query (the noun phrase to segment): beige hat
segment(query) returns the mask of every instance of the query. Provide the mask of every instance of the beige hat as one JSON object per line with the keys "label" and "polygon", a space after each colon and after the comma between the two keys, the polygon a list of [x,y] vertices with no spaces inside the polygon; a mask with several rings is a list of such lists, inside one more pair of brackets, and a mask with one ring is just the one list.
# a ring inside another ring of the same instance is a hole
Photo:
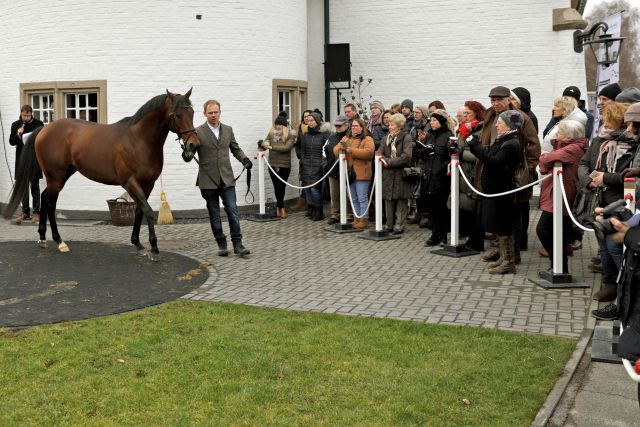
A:
{"label": "beige hat", "polygon": [[640,122],[640,102],[631,105],[626,111],[624,117],[624,121],[627,122]]}

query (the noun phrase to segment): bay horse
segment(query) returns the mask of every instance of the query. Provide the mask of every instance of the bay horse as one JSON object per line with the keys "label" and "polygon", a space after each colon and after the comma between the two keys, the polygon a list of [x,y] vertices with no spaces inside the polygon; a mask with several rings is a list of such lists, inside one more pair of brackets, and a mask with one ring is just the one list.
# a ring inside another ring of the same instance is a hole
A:
{"label": "bay horse", "polygon": [[[200,145],[193,123],[194,110],[189,99],[192,89],[184,95],[174,94],[167,90],[165,94],[155,96],[138,109],[134,115],[109,125],[74,119],[60,119],[36,130],[29,137],[20,157],[16,173],[16,181],[3,217],[9,219],[28,190],[29,183],[40,167],[48,183],[41,195],[41,209],[38,230],[40,238],[38,244],[43,248],[47,247],[46,235],[47,217],[51,226],[52,236],[60,252],[68,252],[69,248],[63,241],[58,231],[55,214],[57,199],[66,182],[76,171],[89,179],[104,184],[122,186],[131,196],[136,204],[135,218],[131,239],[141,257],[146,255],[154,262],[160,258],[154,226],[154,213],[147,200],[163,168],[163,147],[169,131],[176,133],[179,139],[183,141],[183,157],[190,160],[194,156],[196,147]],[[148,253],[139,240],[139,233],[144,215],[148,224],[151,249]]]}

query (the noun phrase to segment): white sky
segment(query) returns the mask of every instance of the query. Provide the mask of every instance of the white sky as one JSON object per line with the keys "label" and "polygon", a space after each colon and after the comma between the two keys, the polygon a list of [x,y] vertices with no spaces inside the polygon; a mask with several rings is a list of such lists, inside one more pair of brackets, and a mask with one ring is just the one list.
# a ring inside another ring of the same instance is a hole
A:
{"label": "white sky", "polygon": [[[587,17],[591,15],[593,8],[602,3],[609,4],[615,4],[621,2],[618,0],[588,0],[584,12],[583,16]],[[637,0],[630,0],[628,6],[629,8],[636,9],[640,9],[640,2]]]}

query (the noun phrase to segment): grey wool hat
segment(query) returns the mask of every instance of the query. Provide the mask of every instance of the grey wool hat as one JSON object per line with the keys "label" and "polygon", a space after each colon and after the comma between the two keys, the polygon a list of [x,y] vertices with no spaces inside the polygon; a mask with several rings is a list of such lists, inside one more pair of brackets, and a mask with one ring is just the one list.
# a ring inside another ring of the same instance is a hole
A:
{"label": "grey wool hat", "polygon": [[624,121],[627,122],[640,122],[640,102],[639,102],[632,104],[626,111],[624,117]]}
{"label": "grey wool hat", "polygon": [[632,87],[625,89],[621,92],[615,97],[615,101],[621,103],[631,103],[631,104],[635,103],[640,102],[640,90],[636,87]]}
{"label": "grey wool hat", "polygon": [[336,125],[334,126],[341,126],[349,123],[349,119],[346,116],[342,115],[338,115],[335,120],[334,124]]}
{"label": "grey wool hat", "polygon": [[524,119],[521,113],[515,110],[509,110],[500,114],[499,117],[510,129],[515,130],[520,130],[524,123]]}
{"label": "grey wool hat", "polygon": [[411,99],[404,99],[401,104],[401,108],[405,106],[406,106],[411,110],[413,110],[414,103],[413,102]]}

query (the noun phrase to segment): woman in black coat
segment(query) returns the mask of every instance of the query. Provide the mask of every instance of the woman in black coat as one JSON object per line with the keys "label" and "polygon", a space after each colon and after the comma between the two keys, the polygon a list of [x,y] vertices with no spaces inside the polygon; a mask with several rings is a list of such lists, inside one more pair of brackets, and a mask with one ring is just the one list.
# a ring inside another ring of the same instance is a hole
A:
{"label": "woman in black coat", "polygon": [[[470,150],[483,164],[481,179],[482,192],[486,194],[495,194],[505,192],[516,188],[515,177],[516,170],[524,161],[524,152],[518,138],[518,133],[522,128],[524,119],[519,111],[509,110],[500,114],[496,123],[497,137],[491,146],[483,146],[477,137],[473,137],[469,142]],[[513,242],[512,225],[515,213],[514,206],[515,194],[509,194],[504,196],[494,197],[486,197],[481,200],[481,222],[487,232],[496,234],[499,239],[501,257],[495,264],[491,264],[490,274],[497,274],[516,273]]]}
{"label": "woman in black coat", "polygon": [[420,198],[424,201],[428,211],[433,221],[433,227],[431,237],[426,241],[427,246],[435,246],[446,240],[449,217],[447,205],[447,201],[450,191],[450,179],[447,175],[447,169],[450,161],[449,146],[449,138],[453,136],[454,123],[446,111],[437,108],[430,116],[430,126],[424,146],[419,151],[420,160],[424,168],[421,186]]}

